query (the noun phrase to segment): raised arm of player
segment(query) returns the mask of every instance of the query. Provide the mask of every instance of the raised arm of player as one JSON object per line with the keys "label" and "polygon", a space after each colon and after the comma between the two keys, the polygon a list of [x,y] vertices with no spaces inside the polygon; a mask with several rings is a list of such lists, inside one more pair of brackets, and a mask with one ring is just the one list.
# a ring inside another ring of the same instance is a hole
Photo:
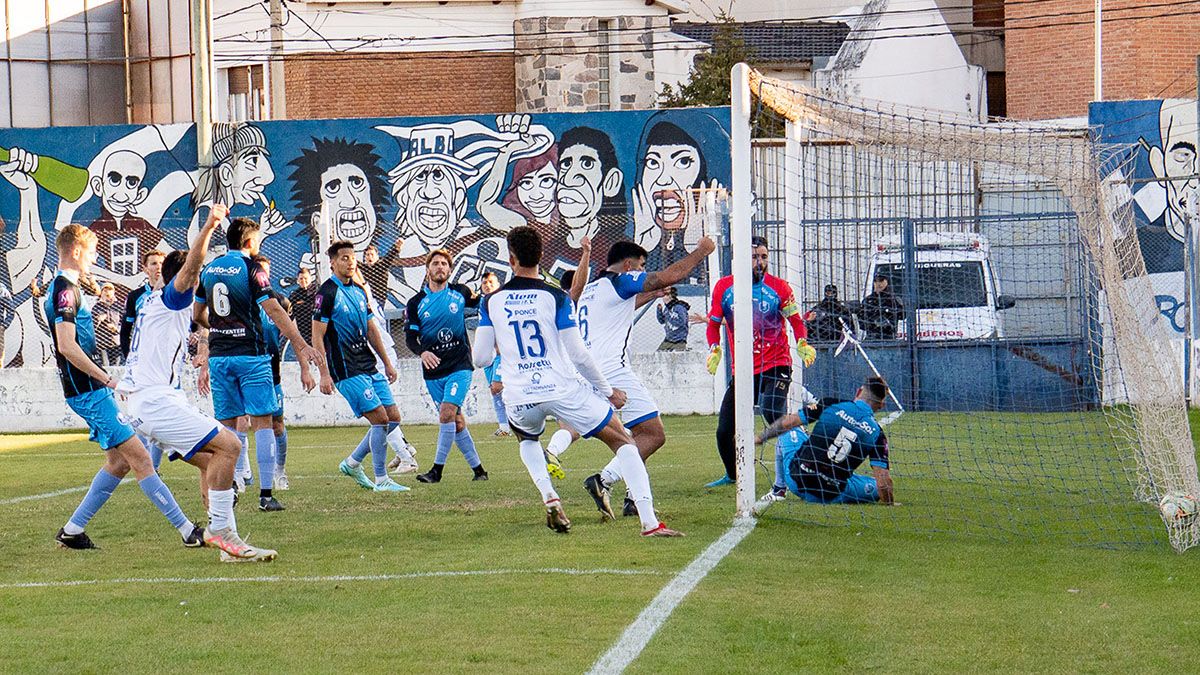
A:
{"label": "raised arm of player", "polygon": [[573,278],[571,287],[567,290],[572,302],[578,303],[583,291],[590,279],[590,267],[591,245],[590,237],[583,237],[581,244],[581,255],[579,265]]}
{"label": "raised arm of player", "polygon": [[706,236],[700,239],[695,249],[678,261],[661,271],[648,273],[643,288],[643,292],[648,292],[672,286],[682,281],[715,250],[715,243],[710,237]]}
{"label": "raised arm of player", "polygon": [[197,239],[188,251],[184,264],[176,274],[173,281],[173,286],[178,293],[191,293],[196,287],[211,237],[213,233],[228,213],[228,208],[222,204],[214,204],[210,207],[209,214],[201,230]]}

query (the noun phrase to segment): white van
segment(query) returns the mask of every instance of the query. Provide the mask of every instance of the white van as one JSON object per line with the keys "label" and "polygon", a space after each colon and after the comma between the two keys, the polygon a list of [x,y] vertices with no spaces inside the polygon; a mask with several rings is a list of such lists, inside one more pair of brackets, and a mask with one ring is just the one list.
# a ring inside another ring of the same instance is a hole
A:
{"label": "white van", "polygon": [[[944,340],[998,338],[1004,336],[1001,312],[1016,305],[1013,297],[1000,294],[989,257],[989,244],[983,236],[967,233],[922,233],[916,235],[917,340]],[[899,300],[905,303],[905,312],[911,311],[905,287],[904,240],[899,236],[888,236],[879,240],[873,253],[864,296],[873,292],[873,281],[878,274],[888,279],[889,287]],[[896,339],[906,338],[907,321],[901,320],[897,327]]]}

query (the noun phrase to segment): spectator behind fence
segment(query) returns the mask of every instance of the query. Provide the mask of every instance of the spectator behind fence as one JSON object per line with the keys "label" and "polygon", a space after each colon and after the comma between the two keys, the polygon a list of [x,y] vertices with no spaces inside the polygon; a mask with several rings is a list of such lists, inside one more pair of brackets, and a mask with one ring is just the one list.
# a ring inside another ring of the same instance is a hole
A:
{"label": "spectator behind fence", "polygon": [[863,299],[859,314],[863,321],[863,326],[868,339],[892,340],[896,338],[897,325],[905,316],[905,310],[902,301],[891,291],[889,279],[880,273],[873,280],[873,292]]}
{"label": "spectator behind fence", "polygon": [[121,354],[118,341],[118,337],[122,318],[123,308],[117,303],[115,286],[111,283],[105,283],[101,288],[99,297],[92,310],[95,331],[97,355],[105,366],[121,365]]}
{"label": "spectator behind fence", "polygon": [[291,303],[292,309],[290,315],[306,342],[311,343],[312,324],[311,319],[314,307],[315,295],[317,290],[316,285],[312,283],[312,274],[307,268],[300,268],[296,279],[298,288],[292,291],[288,298]]}
{"label": "spectator behind fence", "polygon": [[377,247],[373,244],[365,250],[363,260],[358,269],[362,274],[370,288],[372,296],[381,309],[386,306],[388,295],[388,288],[391,269],[395,266],[399,256],[399,247],[403,245],[403,239],[398,239],[386,255],[380,257]]}
{"label": "spectator behind fence", "polygon": [[702,323],[706,320],[703,315],[695,314],[689,314],[690,305],[686,302],[679,299],[677,290],[674,286],[666,289],[666,299],[660,299],[656,307],[656,315],[658,322],[664,326],[665,338],[656,351],[685,351],[687,347],[687,341],[690,325],[696,323]]}
{"label": "spectator behind fence", "polygon": [[812,307],[805,317],[805,321],[808,328],[810,337],[819,341],[833,341],[840,340],[842,336],[842,330],[841,321],[851,327],[852,313],[848,306],[839,300],[837,285],[829,284],[824,287],[824,295],[822,300]]}

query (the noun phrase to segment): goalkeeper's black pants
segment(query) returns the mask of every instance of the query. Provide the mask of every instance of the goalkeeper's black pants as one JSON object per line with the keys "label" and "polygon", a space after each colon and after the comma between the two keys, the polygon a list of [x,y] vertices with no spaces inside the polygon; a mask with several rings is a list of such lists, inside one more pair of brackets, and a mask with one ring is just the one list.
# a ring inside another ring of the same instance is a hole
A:
{"label": "goalkeeper's black pants", "polygon": [[[769,425],[787,413],[788,396],[791,380],[791,366],[775,366],[755,375],[753,384],[754,394],[754,404],[759,406],[762,416]],[[718,451],[725,468],[727,476],[736,480],[735,415],[735,387],[731,380],[728,385],[719,411],[716,433]]]}

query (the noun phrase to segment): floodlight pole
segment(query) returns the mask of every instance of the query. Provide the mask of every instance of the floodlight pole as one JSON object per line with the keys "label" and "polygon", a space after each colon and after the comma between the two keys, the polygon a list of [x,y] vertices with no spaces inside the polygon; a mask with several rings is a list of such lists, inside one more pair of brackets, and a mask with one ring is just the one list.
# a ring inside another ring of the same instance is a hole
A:
{"label": "floodlight pole", "polygon": [[1102,0],[1095,0],[1094,17],[1094,92],[1093,99],[1096,101],[1103,101],[1102,78]]}
{"label": "floodlight pole", "polygon": [[192,0],[192,16],[191,37],[193,52],[193,81],[194,119],[197,136],[197,166],[202,169],[212,165],[212,139],[211,134],[212,112],[212,38],[211,34],[212,20],[211,0]]}
{"label": "floodlight pole", "polygon": [[753,331],[751,264],[752,210],[751,149],[750,117],[751,101],[748,64],[738,63],[731,70],[731,126],[732,196],[730,230],[734,300],[732,362],[735,367],[733,382],[735,397],[735,440],[737,468],[736,496],[736,512],[738,517],[751,516],[754,503],[755,471],[754,460]]}

